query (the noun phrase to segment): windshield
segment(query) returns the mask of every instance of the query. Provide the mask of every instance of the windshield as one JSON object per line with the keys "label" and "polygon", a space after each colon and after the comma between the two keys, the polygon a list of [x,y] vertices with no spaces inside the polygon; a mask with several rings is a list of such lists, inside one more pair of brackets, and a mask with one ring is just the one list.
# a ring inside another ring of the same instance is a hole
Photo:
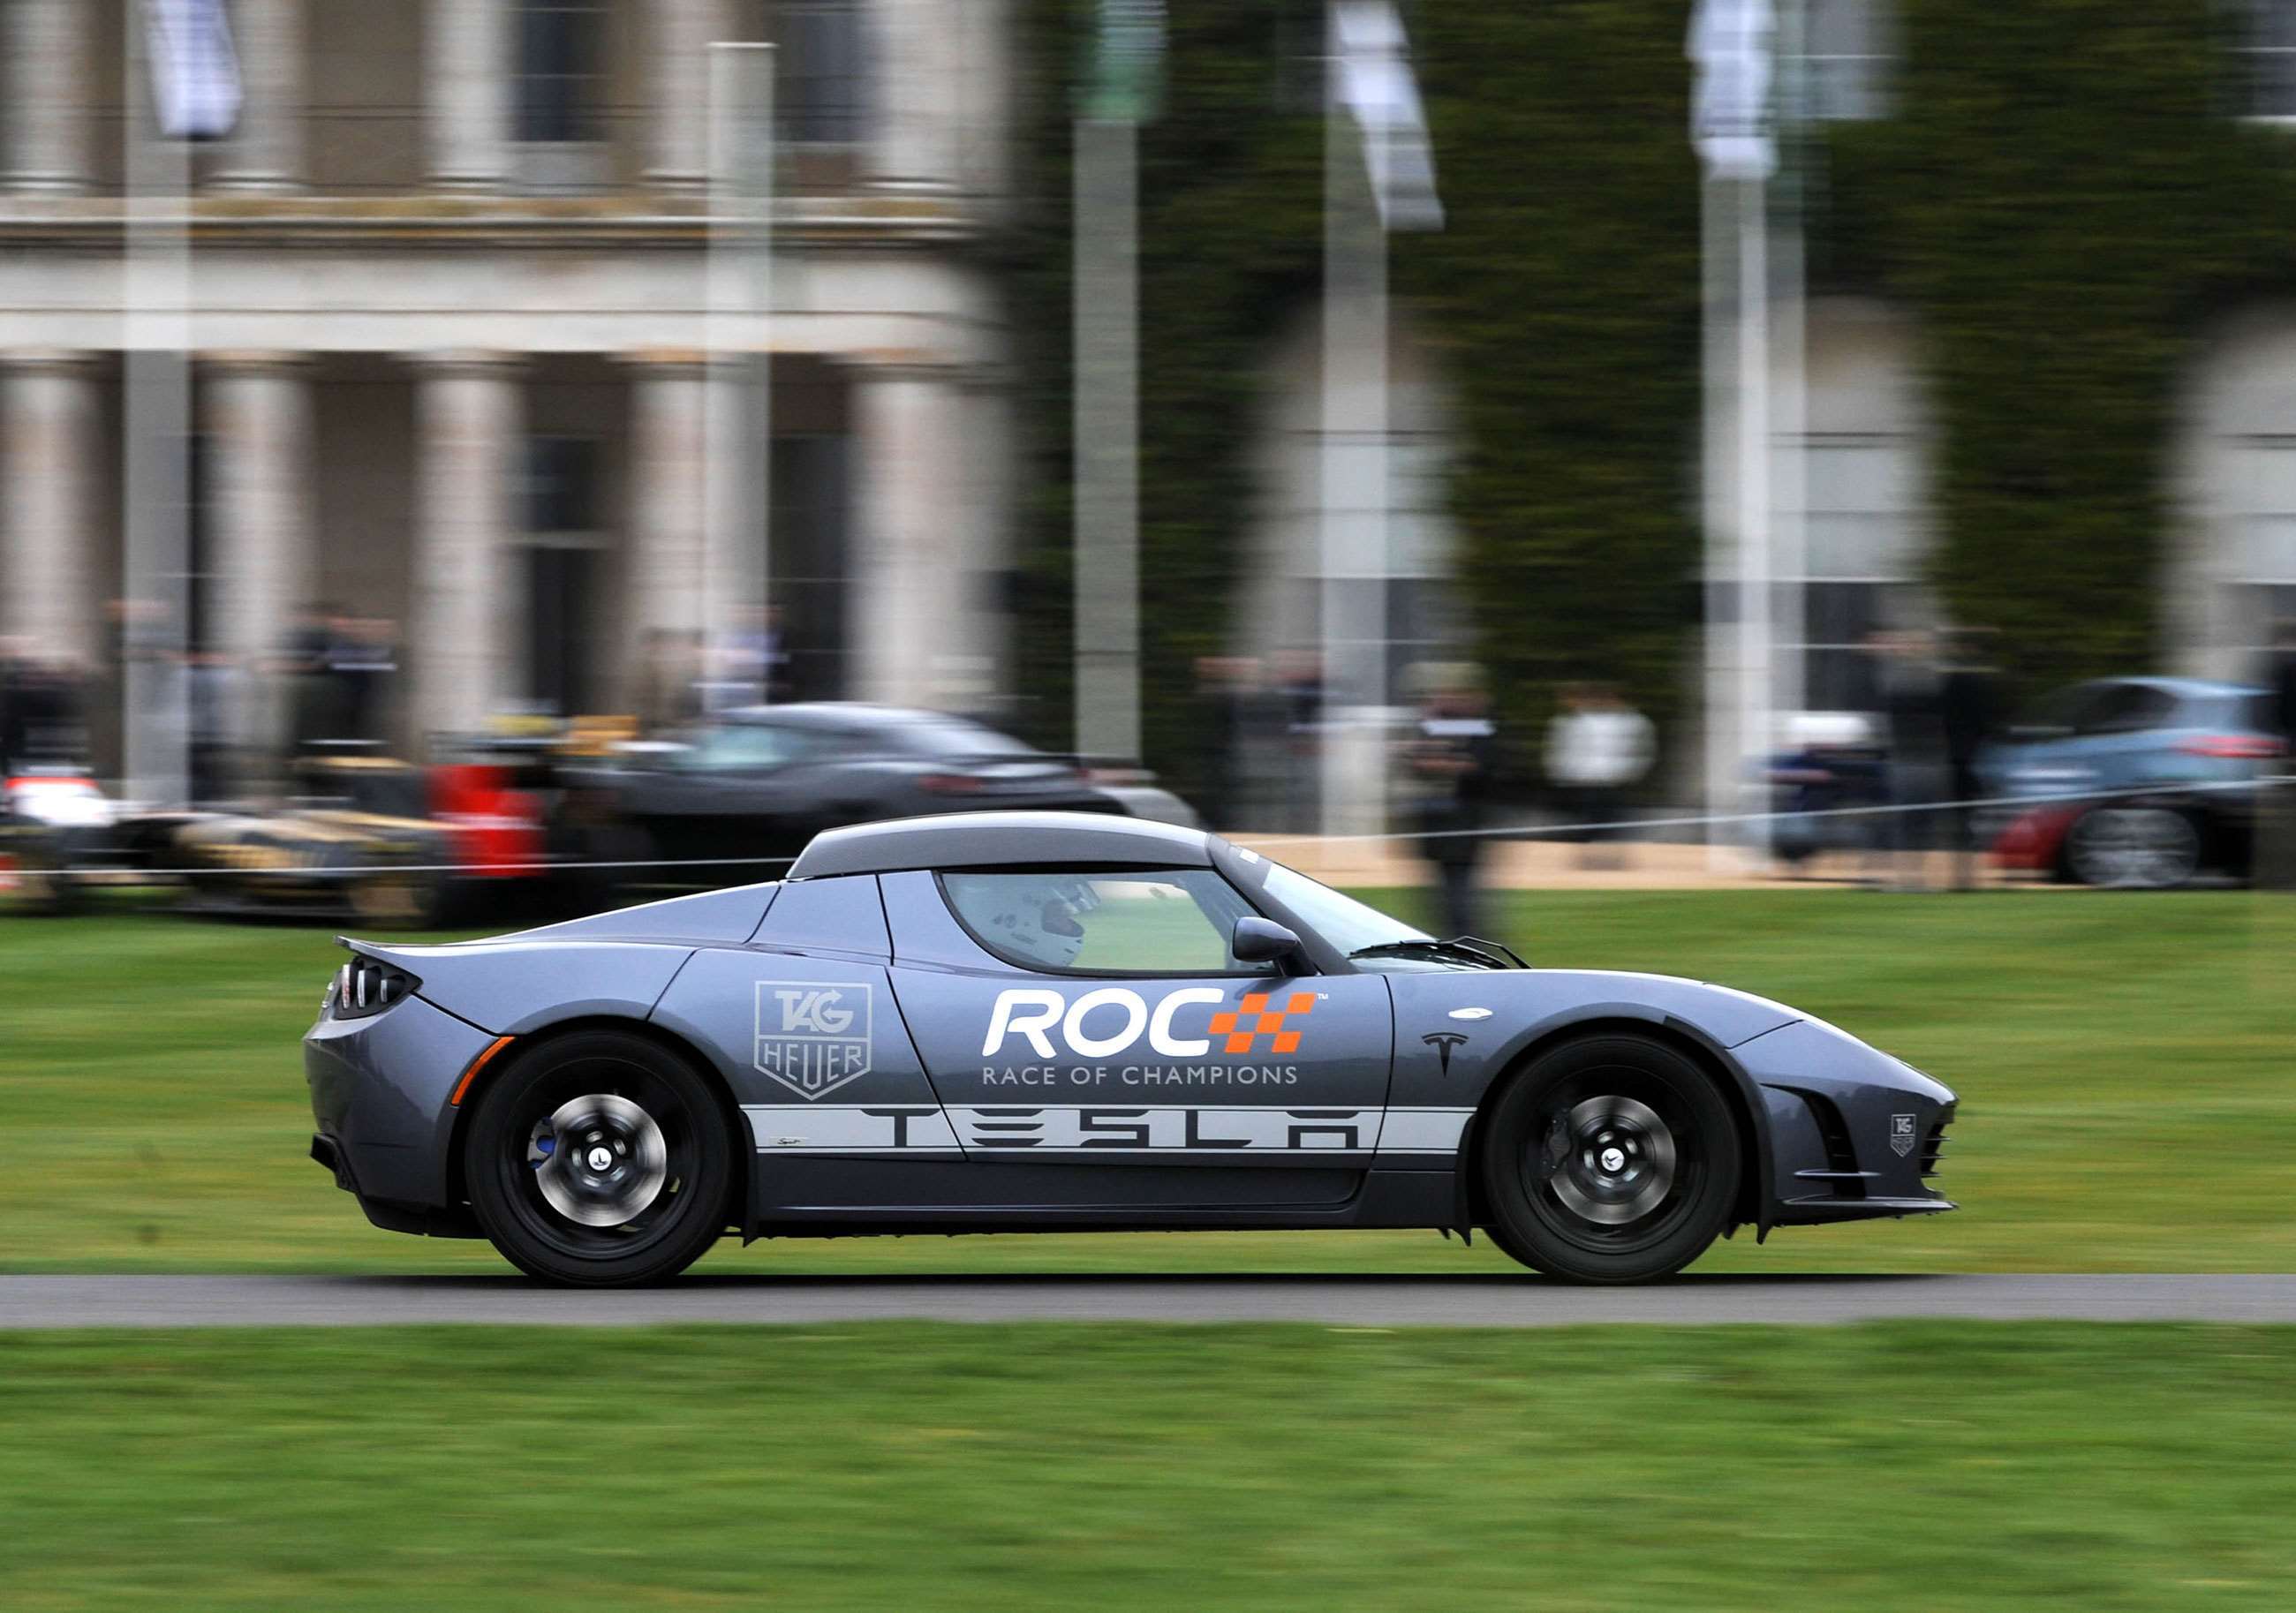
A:
{"label": "windshield", "polygon": [[1264,888],[1267,896],[1343,954],[1354,954],[1365,947],[1431,939],[1425,933],[1271,860]]}
{"label": "windshield", "polygon": [[893,732],[901,749],[912,752],[941,757],[1005,757],[1029,759],[1040,755],[1031,747],[1003,733],[972,722],[956,718],[937,718],[904,724]]}

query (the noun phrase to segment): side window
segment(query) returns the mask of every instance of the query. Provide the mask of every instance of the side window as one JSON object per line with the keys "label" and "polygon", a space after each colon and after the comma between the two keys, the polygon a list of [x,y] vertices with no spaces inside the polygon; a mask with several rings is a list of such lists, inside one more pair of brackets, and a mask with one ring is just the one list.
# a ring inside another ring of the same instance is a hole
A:
{"label": "side window", "polygon": [[692,737],[692,748],[682,759],[682,766],[698,771],[761,772],[788,765],[807,754],[814,748],[811,735],[768,724],[736,723],[699,732]]}
{"label": "side window", "polygon": [[2077,732],[2086,734],[2103,734],[2137,732],[2161,726],[2174,704],[2172,697],[2161,691],[2140,685],[2113,685],[2096,704],[2085,712],[2077,725]]}
{"label": "side window", "polygon": [[1209,870],[947,873],[939,881],[953,912],[973,938],[999,957],[1030,970],[1086,973],[1162,973],[1199,975],[1269,972],[1266,966],[1239,965],[1229,954],[1229,939],[1235,920],[1252,911],[1218,873]]}

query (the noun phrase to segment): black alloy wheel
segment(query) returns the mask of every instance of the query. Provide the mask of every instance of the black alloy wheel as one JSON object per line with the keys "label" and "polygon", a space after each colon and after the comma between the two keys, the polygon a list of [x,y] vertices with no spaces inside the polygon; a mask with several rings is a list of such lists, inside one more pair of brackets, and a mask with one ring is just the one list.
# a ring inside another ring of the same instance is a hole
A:
{"label": "black alloy wheel", "polygon": [[521,1053],[485,1092],[466,1138],[464,1161],[471,1201],[482,1230],[504,1257],[530,1275],[573,1286],[618,1286],[661,1281],[684,1270],[709,1249],[726,1225],[733,1175],[726,1122],[714,1090],[685,1060],[644,1037],[616,1031],[585,1031],[562,1037]]}
{"label": "black alloy wheel", "polygon": [[1480,1159],[1491,1236],[1515,1259],[1553,1277],[1587,1283],[1629,1283],[1669,1275],[1695,1260],[1726,1227],[1742,1179],[1741,1145],[1729,1109],[1708,1073],[1686,1055],[1654,1038],[1623,1034],[1592,1036],[1554,1049],[1519,1073],[1489,1111]]}

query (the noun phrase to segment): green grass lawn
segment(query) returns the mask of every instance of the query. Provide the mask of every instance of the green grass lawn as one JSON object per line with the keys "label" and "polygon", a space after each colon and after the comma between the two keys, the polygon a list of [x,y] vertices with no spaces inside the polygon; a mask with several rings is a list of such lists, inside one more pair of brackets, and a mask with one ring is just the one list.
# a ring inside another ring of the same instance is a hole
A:
{"label": "green grass lawn", "polygon": [[1844,1330],[1580,1330],[1554,1332],[878,1324],[827,1330],[386,1330],[0,1336],[0,1601],[21,1613],[83,1609],[734,1608],[1581,1609],[2286,1609],[2296,1592],[2296,1330],[1903,1324]]}
{"label": "green grass lawn", "polygon": [[[1647,969],[1725,981],[1819,1013],[1932,1071],[1959,1090],[1964,1106],[1943,1184],[1967,1208],[1931,1220],[1779,1232],[1760,1250],[1742,1238],[1707,1258],[1715,1270],[2296,1270],[2296,901],[2226,892],[2145,896],[2028,891],[1923,898],[1839,890],[1536,894],[1506,899],[1505,936],[1543,963]],[[305,1154],[309,1127],[297,1045],[340,954],[324,929],[199,922],[163,914],[113,912],[65,921],[0,919],[0,1269],[431,1269],[500,1265],[483,1246],[398,1237],[373,1230]],[[1493,1272],[1513,1269],[1483,1246],[1467,1252],[1429,1233],[856,1240],[721,1248],[710,1263],[749,1270],[1341,1270]],[[1421,893],[1391,897],[1408,914]]]}

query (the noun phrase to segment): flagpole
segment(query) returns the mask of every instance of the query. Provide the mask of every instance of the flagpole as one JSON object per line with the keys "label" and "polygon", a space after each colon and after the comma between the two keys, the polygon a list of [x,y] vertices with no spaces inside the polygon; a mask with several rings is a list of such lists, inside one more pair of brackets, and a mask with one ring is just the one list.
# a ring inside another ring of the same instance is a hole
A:
{"label": "flagpole", "polygon": [[1141,756],[1138,534],[1138,424],[1137,129],[1130,119],[1086,117],[1074,124],[1074,386],[1076,748],[1081,755],[1133,763]]}
{"label": "flagpole", "polygon": [[[771,582],[772,217],[776,139],[774,127],[775,46],[760,43],[713,41],[708,53],[709,230],[706,271],[705,520],[697,615],[705,653],[717,651],[739,609],[769,603]],[[774,668],[769,659],[760,669],[759,699],[769,698]]]}
{"label": "flagpole", "polygon": [[191,366],[190,143],[166,129],[156,75],[189,73],[180,61],[154,60],[153,40],[131,12],[124,29],[124,138],[128,221],[125,238],[122,319],[123,407],[121,479],[123,539],[120,635],[123,792],[134,800],[178,802],[190,796],[191,708],[187,655],[193,646],[190,530],[192,427]]}
{"label": "flagpole", "polygon": [[[1365,742],[1369,715],[1384,704],[1383,632],[1386,532],[1387,259],[1385,233],[1373,216],[1372,162],[1356,162],[1337,85],[1340,48],[1335,28],[1325,122],[1325,279],[1323,323],[1319,546],[1321,581],[1321,708],[1318,714],[1320,827],[1327,836],[1353,836],[1384,830],[1384,769]],[[1382,132],[1366,129],[1364,156]]]}
{"label": "flagpole", "polygon": [[1738,182],[1738,509],[1736,520],[1740,605],[1738,752],[1745,812],[1760,812],[1767,790],[1765,761],[1772,748],[1771,675],[1772,413],[1767,185],[1761,178]]}
{"label": "flagpole", "polygon": [[1732,818],[1742,807],[1759,811],[1767,799],[1767,758],[1774,742],[1773,549],[1777,517],[1773,475],[1777,440],[1771,389],[1773,351],[1767,181],[1777,167],[1771,92],[1775,20],[1770,0],[1701,0],[1692,22],[1687,53],[1697,67],[1692,134],[1704,165],[1702,208],[1705,385],[1704,456],[1706,706],[1705,749],[1710,867],[1725,871],[1743,858],[1731,847]]}
{"label": "flagpole", "polygon": [[1139,545],[1139,420],[1138,127],[1159,111],[1165,20],[1164,0],[1099,0],[1091,71],[1073,130],[1072,283],[1074,544],[1073,652],[1076,749],[1084,756],[1135,763],[1142,757]]}

